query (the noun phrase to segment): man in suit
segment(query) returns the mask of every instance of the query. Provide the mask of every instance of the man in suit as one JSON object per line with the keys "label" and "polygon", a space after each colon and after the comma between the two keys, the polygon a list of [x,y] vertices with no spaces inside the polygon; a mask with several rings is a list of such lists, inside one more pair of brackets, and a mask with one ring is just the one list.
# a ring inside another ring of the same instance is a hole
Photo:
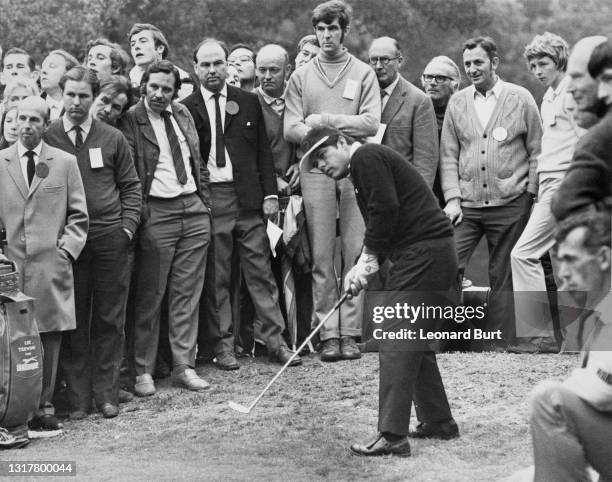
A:
{"label": "man in suit", "polygon": [[106,419],[118,416],[119,370],[124,340],[125,311],[130,275],[128,253],[139,223],[141,208],[141,186],[125,138],[118,130],[91,116],[90,110],[100,86],[96,72],[82,66],[78,66],[65,73],[60,82],[63,91],[65,112],[61,119],[54,121],[45,132],[45,142],[76,156],[85,190],[90,219],[87,242],[75,267],[75,293],[77,312],[77,329],[65,335],[60,362],[67,384],[67,391],[71,406],[71,418],[78,419],[85,418],[91,409],[92,394],[96,405]]}
{"label": "man in suit", "polygon": [[143,202],[142,222],[138,234],[135,298],[134,342],[135,395],[148,396],[156,393],[152,375],[155,365],[159,335],[160,307],[167,289],[169,337],[173,366],[172,374],[174,383],[190,390],[197,391],[209,388],[209,384],[195,373],[195,365],[199,302],[197,296],[202,290],[211,229],[210,212],[209,173],[199,154],[198,137],[192,117],[183,105],[173,102],[180,88],[179,72],[171,62],[162,59],[148,66],[143,76],[144,98],[127,112],[121,122],[121,130],[127,138],[142,186]]}
{"label": "man in suit", "polygon": [[[273,161],[262,112],[257,96],[226,84],[228,51],[224,44],[214,39],[205,39],[194,49],[194,69],[202,87],[183,101],[194,118],[199,137],[201,158],[206,159],[211,176],[211,190],[213,205],[214,235],[213,239],[214,269],[209,279],[211,288],[207,290],[209,322],[209,332],[213,338],[217,366],[225,371],[239,368],[234,355],[234,336],[231,332],[231,311],[230,300],[231,262],[234,245],[238,249],[243,276],[255,307],[256,316],[262,323],[262,334],[271,358],[284,364],[292,355],[283,338],[284,322],[279,305],[279,295],[271,270],[269,256],[270,250],[262,215],[266,218],[275,216],[278,212],[278,200]],[[301,360],[297,356],[292,364],[300,364]]]}
{"label": "man in suit", "polygon": [[62,332],[75,329],[75,308],[72,264],[78,257],[85,244],[88,228],[88,218],[85,194],[77,162],[74,156],[46,144],[41,138],[48,121],[48,106],[41,97],[29,97],[20,102],[18,109],[18,141],[12,146],[0,152],[0,222],[7,230],[8,258],[16,262],[20,275],[20,287],[23,292],[35,298],[35,313],[43,348],[43,384],[39,410],[29,425],[31,429],[55,430],[61,428],[61,424],[55,417],[52,403]]}
{"label": "man in suit", "polygon": [[401,76],[399,71],[403,58],[397,41],[389,37],[381,37],[372,42],[369,52],[369,62],[376,74],[380,88],[382,106],[381,123],[385,126],[381,144],[392,148],[412,163],[431,188],[432,188],[438,165],[439,147],[434,110],[431,100],[420,90]]}
{"label": "man in suit", "polygon": [[[353,296],[367,287],[367,278],[379,271],[379,261],[388,258],[392,264],[385,281],[384,290],[390,292],[384,303],[387,307],[395,304],[395,293],[402,292],[402,301],[418,307],[422,302],[427,306],[453,306],[458,300],[458,264],[452,236],[452,227],[440,209],[431,190],[413,166],[395,151],[385,146],[360,143],[333,127],[321,126],[310,130],[302,144],[304,170],[316,166],[328,176],[336,180],[349,176],[357,194],[357,201],[366,224],[361,256],[345,277],[344,288]],[[418,438],[454,438],[460,434],[452,416],[434,353],[424,339],[404,340],[397,343],[380,341],[379,433],[371,443],[351,445],[352,454],[363,456],[396,455],[410,456],[410,445],[407,436]],[[435,320],[427,319],[422,322],[415,320],[379,325],[379,332],[395,333],[396,328],[416,328],[415,332],[431,331]],[[420,423],[414,431],[408,432],[413,399]]]}

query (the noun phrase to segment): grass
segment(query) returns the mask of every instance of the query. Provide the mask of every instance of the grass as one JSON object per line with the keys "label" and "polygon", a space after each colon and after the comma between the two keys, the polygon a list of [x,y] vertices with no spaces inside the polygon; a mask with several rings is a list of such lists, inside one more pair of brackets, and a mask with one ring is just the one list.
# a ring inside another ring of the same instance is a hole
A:
{"label": "grass", "polygon": [[315,356],[306,357],[303,367],[289,368],[248,416],[235,412],[226,405],[229,400],[249,404],[279,368],[263,359],[241,359],[241,370],[234,372],[222,372],[210,365],[198,368],[198,372],[212,384],[211,390],[201,393],[189,392],[170,386],[169,380],[160,381],[157,395],[147,399],[137,399],[123,406],[119,417],[107,421],[96,413],[83,421],[66,423],[66,433],[59,438],[35,440],[25,449],[2,453],[2,459],[41,461],[77,461],[77,479],[114,480],[346,480],[485,481],[498,480],[531,463],[531,443],[527,418],[527,394],[539,381],[550,378],[561,379],[577,362],[577,357],[565,355],[521,355],[478,353],[460,353],[439,355],[439,363],[453,412],[461,431],[461,438],[449,441],[413,441],[411,458],[363,458],[351,456],[346,448],[352,443],[368,439],[375,433],[377,417],[378,361],[376,354],[369,353],[358,361],[324,364]]}

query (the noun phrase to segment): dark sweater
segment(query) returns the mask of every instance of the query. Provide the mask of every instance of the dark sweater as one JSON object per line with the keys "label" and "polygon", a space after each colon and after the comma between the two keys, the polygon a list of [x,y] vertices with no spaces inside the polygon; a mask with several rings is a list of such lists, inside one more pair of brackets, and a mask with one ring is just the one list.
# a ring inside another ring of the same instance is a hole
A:
{"label": "dark sweater", "polygon": [[[65,131],[62,118],[52,122],[44,135],[45,142],[76,156],[85,190],[87,206],[90,220],[88,238],[91,239],[110,231],[120,225],[135,234],[139,223],[142,200],[140,181],[137,175],[126,139],[120,131],[94,118],[89,132],[81,148],[77,150]],[[101,148],[104,167],[92,169],[90,164],[89,149]]]}
{"label": "dark sweater", "polygon": [[256,90],[262,110],[263,115],[266,128],[266,132],[270,145],[274,161],[275,172],[277,176],[281,177],[285,175],[289,167],[297,161],[296,156],[296,149],[295,144],[290,143],[284,139],[283,132],[283,122],[284,116],[278,116],[271,106],[267,104],[260,92]]}
{"label": "dark sweater", "polygon": [[379,254],[387,254],[396,249],[401,249],[423,240],[453,236],[453,231],[450,223],[440,208],[431,190],[417,170],[395,151],[385,146],[373,144],[365,144],[355,151],[350,162],[350,173],[356,192],[358,205],[365,221],[366,229],[364,244],[372,252]]}

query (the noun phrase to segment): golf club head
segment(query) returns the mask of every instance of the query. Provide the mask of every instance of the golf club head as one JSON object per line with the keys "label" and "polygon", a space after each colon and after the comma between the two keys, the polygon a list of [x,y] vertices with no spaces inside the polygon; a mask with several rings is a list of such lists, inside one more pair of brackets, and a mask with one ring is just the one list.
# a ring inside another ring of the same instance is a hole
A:
{"label": "golf club head", "polygon": [[232,401],[228,402],[230,408],[238,412],[246,414],[250,413],[251,409],[251,407],[245,407],[245,406]]}

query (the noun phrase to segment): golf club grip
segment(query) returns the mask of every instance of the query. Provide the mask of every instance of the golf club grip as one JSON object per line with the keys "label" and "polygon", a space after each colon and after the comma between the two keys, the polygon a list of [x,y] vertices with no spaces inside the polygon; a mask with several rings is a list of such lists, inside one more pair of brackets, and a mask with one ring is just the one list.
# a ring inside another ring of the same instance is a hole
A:
{"label": "golf club grip", "polygon": [[309,335],[296,350],[293,354],[272,379],[260,393],[256,399],[252,403],[249,408],[249,411],[255,406],[268,389],[279,377],[312,338],[321,328],[339,307],[348,297],[348,293],[346,291],[335,304],[330,311],[312,331]]}

